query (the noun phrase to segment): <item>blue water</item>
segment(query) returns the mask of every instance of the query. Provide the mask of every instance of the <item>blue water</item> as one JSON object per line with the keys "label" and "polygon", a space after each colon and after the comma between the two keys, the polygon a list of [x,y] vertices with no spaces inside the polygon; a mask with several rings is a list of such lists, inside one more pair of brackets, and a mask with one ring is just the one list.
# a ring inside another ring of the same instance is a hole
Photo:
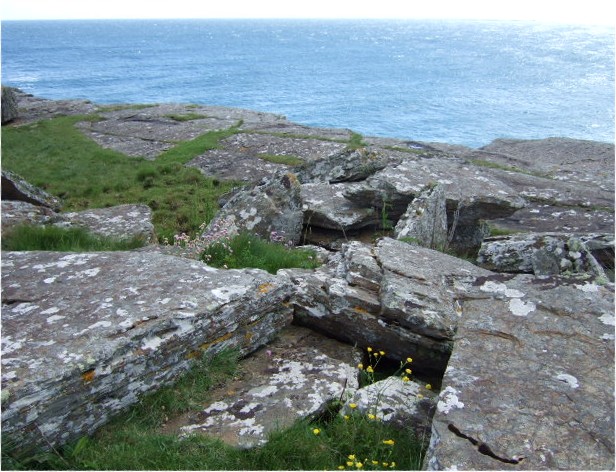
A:
{"label": "blue water", "polygon": [[50,98],[83,98],[99,103],[185,102],[238,107],[283,114],[293,121],[308,125],[347,128],[366,135],[481,146],[500,136],[527,139],[558,136],[614,142],[614,28],[493,22],[338,20],[112,20],[102,21],[2,22],[2,82],[39,96]]}

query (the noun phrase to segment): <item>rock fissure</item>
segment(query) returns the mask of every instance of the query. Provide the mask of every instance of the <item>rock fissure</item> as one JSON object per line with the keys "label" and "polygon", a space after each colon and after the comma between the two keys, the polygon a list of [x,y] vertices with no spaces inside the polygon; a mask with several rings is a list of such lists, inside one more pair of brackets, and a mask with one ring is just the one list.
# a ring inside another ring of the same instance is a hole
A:
{"label": "rock fissure", "polygon": [[461,432],[454,424],[451,423],[448,425],[448,429],[460,438],[468,440],[472,444],[477,447],[477,451],[484,455],[488,456],[499,461],[503,463],[512,464],[518,464],[525,459],[523,456],[515,456],[512,458],[508,458],[500,456],[494,453],[490,447],[486,443],[478,441],[478,440]]}

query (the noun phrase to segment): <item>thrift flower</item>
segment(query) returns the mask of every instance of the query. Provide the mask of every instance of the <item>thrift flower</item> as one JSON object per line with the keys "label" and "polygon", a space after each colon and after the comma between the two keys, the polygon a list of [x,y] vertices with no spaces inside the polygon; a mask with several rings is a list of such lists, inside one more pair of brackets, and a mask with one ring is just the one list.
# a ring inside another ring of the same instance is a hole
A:
{"label": "thrift flower", "polygon": [[392,447],[395,443],[395,441],[391,439],[387,439],[389,440],[382,440],[383,444],[388,445],[392,445]]}

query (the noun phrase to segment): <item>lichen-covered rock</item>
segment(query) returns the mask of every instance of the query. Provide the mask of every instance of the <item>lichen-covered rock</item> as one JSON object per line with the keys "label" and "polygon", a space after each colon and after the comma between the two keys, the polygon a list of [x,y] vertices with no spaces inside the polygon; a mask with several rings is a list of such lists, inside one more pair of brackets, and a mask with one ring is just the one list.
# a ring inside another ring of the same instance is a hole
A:
{"label": "lichen-covered rock", "polygon": [[401,360],[410,355],[415,359],[415,369],[433,373],[443,373],[452,347],[452,341],[456,328],[459,308],[454,293],[454,288],[462,290],[476,278],[491,273],[469,263],[436,251],[385,238],[374,247],[355,242],[343,246],[342,252],[331,258],[328,264],[314,271],[286,270],[279,273],[288,276],[296,286],[297,291],[294,300],[296,321],[336,338],[365,348],[371,346],[386,346],[388,357]]}
{"label": "lichen-covered rock", "polygon": [[[430,389],[425,388],[425,383],[416,380],[404,381],[399,377],[392,376],[359,389],[355,393],[344,405],[340,411],[340,415],[362,414],[374,419],[394,426],[404,430],[411,429],[418,439],[429,438],[432,419],[436,406],[436,393]],[[352,403],[355,407],[351,408]]]}
{"label": "lichen-covered rock", "polygon": [[18,117],[18,105],[17,100],[14,89],[10,87],[1,86],[1,124],[3,125],[10,122],[14,120]]}
{"label": "lichen-covered rock", "polygon": [[431,443],[423,467],[432,470],[614,470],[614,285],[600,286],[581,279],[524,275],[510,276],[497,275],[478,279],[473,289],[461,297],[463,312],[455,339],[455,346],[444,377],[433,423]]}
{"label": "lichen-covered rock", "polygon": [[442,188],[439,185],[427,188],[419,194],[411,203],[396,225],[394,232],[395,239],[411,238],[420,245],[433,249],[442,249],[446,247],[448,242],[447,225],[447,212],[445,194]]}
{"label": "lichen-covered rock", "polygon": [[330,184],[342,182],[354,182],[364,180],[378,171],[386,167],[389,161],[388,156],[374,148],[367,148],[363,147],[358,149],[346,148],[337,153],[329,156],[325,159],[316,160],[310,163],[305,164],[298,173],[299,180],[303,183],[325,182]]}
{"label": "lichen-covered rock", "polygon": [[46,447],[60,445],[93,432],[116,414],[137,401],[141,395],[171,382],[188,369],[194,359],[205,353],[214,353],[226,347],[237,348],[244,356],[271,340],[292,319],[292,309],[287,302],[293,289],[288,282],[259,270],[218,270],[196,261],[153,253],[123,252],[94,253],[2,252],[2,430],[20,443]]}
{"label": "lichen-covered rock", "polygon": [[58,214],[54,225],[62,227],[81,227],[96,235],[122,240],[137,238],[147,242],[155,241],[155,233],[152,221],[152,210],[145,204],[127,204],[112,207]]}
{"label": "lichen-covered rock", "polygon": [[600,277],[606,277],[606,273],[599,262],[595,258],[588,244],[595,252],[612,251],[612,260],[608,267],[613,267],[613,251],[614,240],[613,235],[580,235],[557,233],[523,233],[509,236],[487,238],[482,245],[477,258],[477,263],[488,269],[500,272],[525,273],[533,273],[537,275],[557,275],[561,273],[585,273]]}
{"label": "lichen-covered rock", "polygon": [[2,169],[1,178],[2,200],[22,201],[30,203],[34,205],[44,206],[56,211],[60,209],[61,205],[60,201],[55,197],[49,194],[40,188],[31,184],[21,177],[13,172]]}
{"label": "lichen-covered rock", "polygon": [[305,328],[291,326],[282,330],[276,340],[254,354],[243,363],[244,373],[241,379],[233,380],[222,389],[212,392],[212,403],[202,411],[185,420],[179,430],[182,435],[199,433],[217,437],[233,446],[250,447],[265,444],[270,433],[290,426],[298,420],[324,413],[332,402],[352,396],[358,386],[357,364],[362,354],[353,347],[319,335]]}
{"label": "lichen-covered rock", "polygon": [[269,241],[273,233],[291,244],[297,244],[300,240],[303,224],[303,216],[300,189],[300,185],[295,175],[288,172],[278,172],[270,178],[264,179],[260,185],[238,191],[225,205],[210,223],[202,235],[203,240],[210,241],[218,240],[222,237],[230,237],[246,231],[256,234]]}
{"label": "lichen-covered rock", "polygon": [[304,223],[307,228],[325,228],[343,232],[350,231],[378,223],[378,215],[374,208],[354,204],[344,197],[344,192],[349,186],[345,184],[311,183],[301,185],[301,192],[304,214]]}
{"label": "lichen-covered rock", "polygon": [[36,205],[27,202],[15,200],[1,200],[1,207],[2,215],[1,222],[3,235],[6,230],[15,226],[27,224],[36,225],[42,225],[47,224],[54,220],[58,214],[49,208],[44,206]]}

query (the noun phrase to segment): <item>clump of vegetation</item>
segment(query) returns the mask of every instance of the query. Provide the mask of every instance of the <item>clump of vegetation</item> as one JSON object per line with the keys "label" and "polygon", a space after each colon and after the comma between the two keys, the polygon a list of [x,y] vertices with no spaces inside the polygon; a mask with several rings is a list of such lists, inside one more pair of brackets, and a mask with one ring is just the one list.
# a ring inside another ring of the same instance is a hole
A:
{"label": "clump of vegetation", "polygon": [[221,131],[208,132],[192,140],[177,144],[153,161],[131,157],[115,151],[102,148],[75,128],[75,122],[98,119],[96,115],[60,117],[24,126],[2,128],[2,164],[4,168],[15,172],[33,184],[62,199],[65,211],[77,211],[92,208],[98,208],[130,203],[145,203],[152,209],[156,234],[162,239],[170,239],[177,233],[195,233],[203,221],[209,221],[218,210],[218,198],[238,184],[204,177],[197,169],[185,167],[185,163],[207,150],[216,148],[220,140],[238,132],[236,127]]}
{"label": "clump of vegetation", "polygon": [[159,432],[164,423],[177,414],[200,410],[208,403],[211,387],[221,386],[235,375],[241,375],[237,352],[225,350],[214,356],[205,356],[197,362],[191,371],[174,385],[160,390],[143,398],[137,405],[102,428],[91,438],[86,437],[57,451],[39,453],[17,451],[7,438],[3,439],[2,458],[2,469],[25,470],[361,470],[421,470],[425,444],[418,440],[410,430],[397,429],[371,416],[355,411],[345,416],[338,415],[336,411],[318,418],[300,420],[289,428],[273,432],[265,445],[249,449],[234,448],[217,439],[201,435],[192,435],[184,438]]}
{"label": "clump of vegetation", "polygon": [[242,233],[232,238],[224,238],[213,242],[206,246],[201,256],[204,262],[215,267],[226,268],[260,268],[274,274],[281,268],[304,268],[311,269],[319,266],[315,253],[311,250],[287,247],[279,243],[266,241],[251,233]]}
{"label": "clump of vegetation", "polygon": [[142,238],[134,238],[122,240],[94,235],[80,227],[66,228],[51,226],[19,225],[4,233],[1,242],[2,250],[15,251],[55,251],[74,252],[97,251],[115,251],[130,250],[145,246],[146,241]]}
{"label": "clump of vegetation", "polygon": [[175,121],[182,122],[195,120],[208,118],[208,116],[202,114],[194,113],[188,113],[186,114],[172,114],[164,115],[167,117]]}
{"label": "clump of vegetation", "polygon": [[292,166],[297,166],[303,164],[304,162],[303,160],[295,156],[289,155],[262,154],[259,154],[256,156],[263,160],[274,163],[278,164],[282,164]]}
{"label": "clump of vegetation", "polygon": [[350,137],[348,147],[351,149],[358,149],[364,147],[368,146],[366,145],[368,144],[363,141],[363,137],[361,134],[353,132]]}

